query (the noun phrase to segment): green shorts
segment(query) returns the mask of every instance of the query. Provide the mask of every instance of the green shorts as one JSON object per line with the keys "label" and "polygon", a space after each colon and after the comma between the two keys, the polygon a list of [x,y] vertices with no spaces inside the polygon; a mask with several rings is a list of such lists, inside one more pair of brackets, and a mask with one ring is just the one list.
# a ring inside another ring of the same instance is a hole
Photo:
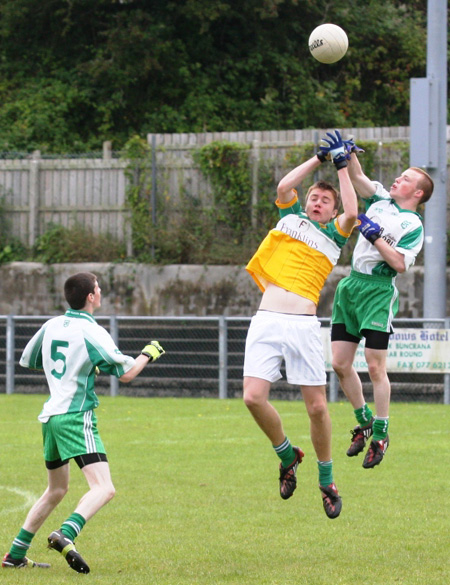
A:
{"label": "green shorts", "polygon": [[42,428],[44,452],[44,457],[46,462],[51,462],[59,460],[64,461],[78,456],[96,453],[106,454],[105,449],[97,429],[97,418],[94,410],[84,412],[65,414],[51,416],[47,422],[42,424]]}
{"label": "green shorts", "polygon": [[344,324],[348,333],[361,339],[362,335],[361,331],[365,329],[389,333],[393,332],[392,321],[399,309],[398,291],[392,278],[388,277],[366,275],[352,270],[350,275],[340,281],[337,287],[333,304],[332,317],[332,324]]}

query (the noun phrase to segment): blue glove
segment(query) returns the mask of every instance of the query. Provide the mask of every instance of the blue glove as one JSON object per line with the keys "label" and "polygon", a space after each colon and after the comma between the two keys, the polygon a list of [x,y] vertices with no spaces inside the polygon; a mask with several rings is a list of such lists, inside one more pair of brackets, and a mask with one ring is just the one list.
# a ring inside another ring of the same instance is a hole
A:
{"label": "blue glove", "polygon": [[347,154],[355,153],[357,154],[362,152],[366,152],[361,148],[356,145],[354,141],[353,136],[350,136],[348,140],[343,141],[345,149]]}
{"label": "blue glove", "polygon": [[366,239],[372,244],[381,237],[381,229],[380,225],[373,221],[368,218],[365,214],[362,213],[358,215],[358,219],[360,222],[357,228]]}
{"label": "blue glove", "polygon": [[345,148],[344,143],[340,134],[338,130],[335,130],[334,133],[327,132],[327,136],[330,138],[324,138],[321,140],[329,145],[327,146],[321,146],[320,149],[324,156],[329,154],[337,170],[347,167],[347,154]]}

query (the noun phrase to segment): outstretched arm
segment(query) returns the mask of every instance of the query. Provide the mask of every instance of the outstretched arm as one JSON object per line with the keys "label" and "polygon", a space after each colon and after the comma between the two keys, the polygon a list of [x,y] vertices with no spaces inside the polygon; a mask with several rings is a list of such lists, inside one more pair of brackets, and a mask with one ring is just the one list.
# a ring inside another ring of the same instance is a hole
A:
{"label": "outstretched arm", "polygon": [[353,151],[350,156],[350,160],[348,162],[348,167],[349,175],[354,187],[360,196],[365,199],[370,197],[375,194],[376,188],[373,182],[367,177],[363,171],[357,156]]}
{"label": "outstretched arm", "polygon": [[312,158],[306,161],[292,170],[284,177],[280,181],[277,188],[277,193],[278,201],[283,204],[291,201],[296,194],[295,189],[304,179],[308,175],[321,165],[323,161],[319,157],[318,155],[314,155]]}
{"label": "outstretched arm", "polygon": [[124,374],[119,378],[120,381],[126,383],[131,382],[135,377],[139,375],[148,363],[155,361],[165,353],[165,351],[159,343],[158,341],[153,340],[144,347],[140,355],[136,358],[135,363],[130,370]]}
{"label": "outstretched arm", "polygon": [[358,206],[356,193],[350,178],[347,167],[344,167],[338,170],[338,174],[341,197],[343,209],[343,213],[338,216],[338,222],[340,227],[344,233],[350,234],[356,223],[358,212]]}
{"label": "outstretched arm", "polygon": [[120,382],[128,383],[138,376],[149,362],[148,356],[141,354],[136,358],[134,366],[119,378]]}
{"label": "outstretched arm", "polygon": [[350,234],[356,222],[358,210],[357,196],[349,175],[348,166],[348,157],[343,140],[339,131],[335,130],[334,132],[327,132],[327,137],[321,140],[329,145],[321,147],[321,150],[328,153],[337,170],[343,210],[343,214],[338,217],[338,222],[341,229],[345,234]]}

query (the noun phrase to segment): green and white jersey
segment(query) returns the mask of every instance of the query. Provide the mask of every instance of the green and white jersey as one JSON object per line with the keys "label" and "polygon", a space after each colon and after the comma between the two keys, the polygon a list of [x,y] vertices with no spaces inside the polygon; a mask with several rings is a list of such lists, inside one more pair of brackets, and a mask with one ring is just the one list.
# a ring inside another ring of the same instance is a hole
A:
{"label": "green and white jersey", "polygon": [[[406,269],[413,265],[418,254],[423,246],[424,234],[421,216],[416,212],[400,208],[380,183],[374,182],[377,190],[372,197],[364,200],[366,207],[366,215],[381,226],[381,237],[391,246],[404,255]],[[364,274],[396,278],[397,272],[385,262],[377,248],[368,241],[360,233],[352,257],[352,268],[356,271]]]}
{"label": "green and white jersey", "polygon": [[38,418],[42,422],[47,422],[51,416],[60,414],[82,412],[96,408],[99,402],[94,387],[96,366],[103,372],[119,377],[131,369],[135,362],[134,358],[122,354],[107,331],[96,322],[92,315],[86,312],[70,309],[64,315],[53,318],[46,322],[27,344],[20,360],[20,366],[32,369],[44,370],[50,391],[50,396]]}

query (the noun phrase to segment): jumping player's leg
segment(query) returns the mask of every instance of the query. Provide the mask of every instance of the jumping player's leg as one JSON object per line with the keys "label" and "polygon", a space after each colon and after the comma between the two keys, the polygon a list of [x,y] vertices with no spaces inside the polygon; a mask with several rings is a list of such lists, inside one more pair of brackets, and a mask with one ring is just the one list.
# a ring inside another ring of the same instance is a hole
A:
{"label": "jumping player's leg", "polygon": [[325,386],[302,386],[301,389],[304,402],[310,421],[310,434],[312,443],[316,454],[319,461],[331,461],[331,421],[327,405],[326,392]]}
{"label": "jumping player's leg", "polygon": [[369,375],[373,384],[374,398],[376,413],[372,424],[373,434],[372,440],[367,451],[363,464],[363,468],[373,468],[381,462],[389,445],[389,437],[388,433],[389,419],[389,410],[391,387],[386,368],[387,349],[389,341],[389,333],[370,330],[364,330],[363,332],[366,337],[365,357],[368,364]]}
{"label": "jumping player's leg", "polygon": [[332,351],[332,366],[338,377],[341,386],[346,396],[352,405],[354,410],[354,414],[358,425],[351,431],[352,435],[352,443],[347,451],[347,455],[352,457],[357,455],[364,449],[367,439],[372,435],[372,411],[365,401],[361,380],[353,364],[358,346],[360,340],[347,332],[344,324],[333,324],[332,329],[332,339],[331,343]]}
{"label": "jumping player's leg", "polygon": [[355,410],[362,408],[365,403],[361,381],[359,376],[353,365],[354,360],[359,343],[340,340],[336,340],[331,342],[332,354],[332,366],[338,377],[341,388]]}
{"label": "jumping player's leg", "polygon": [[284,431],[282,422],[278,412],[269,401],[269,396],[271,384],[266,380],[260,378],[244,376],[244,402],[258,425],[270,440],[275,451],[281,461],[282,467],[287,468],[297,461],[301,463],[301,458],[286,436]]}
{"label": "jumping player's leg", "polygon": [[243,392],[244,402],[258,425],[270,440],[274,449],[282,464],[286,468],[295,463],[298,457],[291,444],[285,435],[281,419],[277,411],[269,402],[271,383],[281,378],[280,368],[283,357],[283,334],[281,329],[283,324],[282,316],[268,312],[258,312],[252,319],[247,336],[245,350]]}
{"label": "jumping player's leg", "polygon": [[297,447],[292,446],[284,431],[281,419],[278,412],[269,402],[269,396],[271,384],[266,380],[260,378],[244,376],[244,402],[258,425],[270,440],[275,451],[281,462],[279,469],[280,473],[279,480],[280,494],[283,499],[289,499],[295,491],[297,482],[296,477],[297,468],[303,457],[303,452]]}
{"label": "jumping player's leg", "polygon": [[368,366],[369,375],[373,386],[375,408],[377,416],[382,417],[389,417],[389,410],[391,387],[386,368],[387,350],[374,349],[365,347],[365,356]]}
{"label": "jumping player's leg", "polygon": [[319,474],[319,486],[322,496],[324,510],[329,518],[336,518],[340,513],[342,506],[342,501],[333,480],[333,465],[331,451],[331,436],[332,426],[327,404],[326,391],[326,386],[301,386],[302,395],[310,421],[310,433],[311,439],[317,458]]}
{"label": "jumping player's leg", "polygon": [[386,440],[388,432],[389,410],[391,391],[391,385],[387,373],[386,364],[389,341],[391,333],[366,329],[362,331],[366,338],[365,357],[368,364],[369,373],[373,386],[376,414],[373,425],[374,441]]}
{"label": "jumping player's leg", "polygon": [[258,425],[274,445],[280,445],[285,439],[285,435],[281,419],[276,409],[269,403],[269,396],[271,384],[266,380],[260,378],[245,376],[243,384],[243,393],[244,403],[252,415]]}

